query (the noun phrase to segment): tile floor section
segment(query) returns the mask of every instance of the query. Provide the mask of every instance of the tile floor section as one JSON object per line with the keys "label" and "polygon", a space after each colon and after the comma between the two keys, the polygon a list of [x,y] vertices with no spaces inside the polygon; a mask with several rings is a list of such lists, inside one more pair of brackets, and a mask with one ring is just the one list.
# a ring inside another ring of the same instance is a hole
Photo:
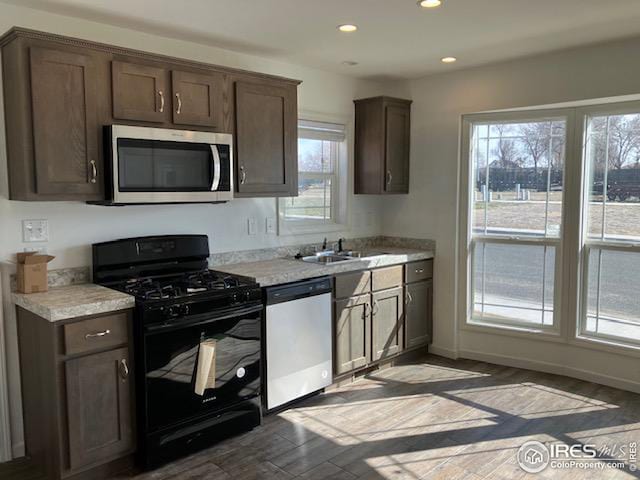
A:
{"label": "tile floor section", "polygon": [[640,478],[640,473],[633,470],[627,457],[624,469],[546,469],[537,474],[527,474],[519,466],[515,455],[522,444],[530,440],[568,444],[595,444],[613,449],[599,464],[603,465],[621,453],[612,448],[640,441],[640,395],[564,377],[470,361],[453,361],[429,355],[421,361],[377,371],[354,383],[312,398],[285,412],[265,418],[264,425],[248,433],[154,471],[134,476],[121,476],[117,480],[197,480],[270,480],[303,479],[309,480],[440,479],[581,479]]}

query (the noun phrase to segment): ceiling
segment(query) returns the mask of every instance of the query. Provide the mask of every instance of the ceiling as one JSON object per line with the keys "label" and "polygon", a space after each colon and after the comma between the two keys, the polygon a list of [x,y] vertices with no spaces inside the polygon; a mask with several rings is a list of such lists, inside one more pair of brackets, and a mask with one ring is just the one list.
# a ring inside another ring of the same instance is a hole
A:
{"label": "ceiling", "polygon": [[[548,51],[640,34],[640,0],[443,0],[443,5],[435,10],[417,7],[415,0],[48,0],[0,0],[10,3],[163,35],[356,76],[379,79],[410,78]],[[360,29],[355,33],[347,34],[336,31],[336,25],[355,22]],[[440,58],[451,55],[460,59],[454,64],[441,64]],[[345,61],[359,62],[354,66],[343,65]]]}

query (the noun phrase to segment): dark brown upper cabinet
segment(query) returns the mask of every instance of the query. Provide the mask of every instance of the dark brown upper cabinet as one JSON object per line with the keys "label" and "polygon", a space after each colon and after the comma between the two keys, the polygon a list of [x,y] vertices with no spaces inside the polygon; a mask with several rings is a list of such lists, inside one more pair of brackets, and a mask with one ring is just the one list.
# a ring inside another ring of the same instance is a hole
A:
{"label": "dark brown upper cabinet", "polygon": [[355,101],[355,194],[396,194],[409,192],[410,130],[410,113],[411,101],[387,97],[375,97]]}
{"label": "dark brown upper cabinet", "polygon": [[51,200],[98,199],[103,195],[102,162],[97,114],[96,86],[97,75],[95,58],[88,52],[82,52],[61,46],[51,46],[25,43],[21,45],[14,43],[4,47],[2,51],[6,132],[10,198],[17,200]]}
{"label": "dark brown upper cabinet", "polygon": [[223,91],[224,81],[222,74],[201,74],[189,72],[172,70],[171,74],[172,82],[173,123],[177,125],[192,125],[215,128],[222,128],[223,121],[222,116]]}
{"label": "dark brown upper cabinet", "polygon": [[166,69],[120,61],[112,61],[113,116],[115,119],[154,122],[162,123],[166,119],[165,110],[170,107],[170,94],[167,90]]}
{"label": "dark brown upper cabinet", "polygon": [[236,146],[236,174],[237,196],[242,197],[266,196],[271,197],[298,196],[297,173],[297,85],[275,85],[271,83],[258,83],[238,81],[235,86]]}

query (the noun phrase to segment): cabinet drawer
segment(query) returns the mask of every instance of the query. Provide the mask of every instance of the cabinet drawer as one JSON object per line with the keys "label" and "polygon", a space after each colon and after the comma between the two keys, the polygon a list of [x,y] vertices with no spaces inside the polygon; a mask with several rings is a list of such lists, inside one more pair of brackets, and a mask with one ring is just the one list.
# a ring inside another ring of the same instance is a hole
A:
{"label": "cabinet drawer", "polygon": [[424,261],[413,262],[406,265],[406,269],[405,273],[406,279],[406,283],[410,283],[430,279],[433,277],[433,259],[423,260]]}
{"label": "cabinet drawer", "polygon": [[335,279],[335,298],[347,298],[371,292],[371,275],[370,271],[362,271],[336,276]]}
{"label": "cabinet drawer", "polygon": [[403,282],[403,268],[402,264],[397,266],[389,267],[378,269],[372,271],[372,290],[377,291],[402,286]]}
{"label": "cabinet drawer", "polygon": [[128,343],[128,327],[127,323],[128,315],[126,312],[116,314],[103,316],[64,325],[64,332],[65,354],[69,355],[83,353],[114,346],[122,345]]}

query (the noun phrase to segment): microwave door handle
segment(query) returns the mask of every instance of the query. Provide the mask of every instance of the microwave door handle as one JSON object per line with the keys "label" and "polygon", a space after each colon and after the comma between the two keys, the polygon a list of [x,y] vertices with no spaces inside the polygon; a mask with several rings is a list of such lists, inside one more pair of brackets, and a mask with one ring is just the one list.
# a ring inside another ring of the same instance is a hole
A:
{"label": "microwave door handle", "polygon": [[220,182],[221,168],[221,162],[218,150],[216,145],[210,145],[211,150],[213,158],[214,166],[214,173],[211,186],[211,191],[217,191],[219,187]]}

